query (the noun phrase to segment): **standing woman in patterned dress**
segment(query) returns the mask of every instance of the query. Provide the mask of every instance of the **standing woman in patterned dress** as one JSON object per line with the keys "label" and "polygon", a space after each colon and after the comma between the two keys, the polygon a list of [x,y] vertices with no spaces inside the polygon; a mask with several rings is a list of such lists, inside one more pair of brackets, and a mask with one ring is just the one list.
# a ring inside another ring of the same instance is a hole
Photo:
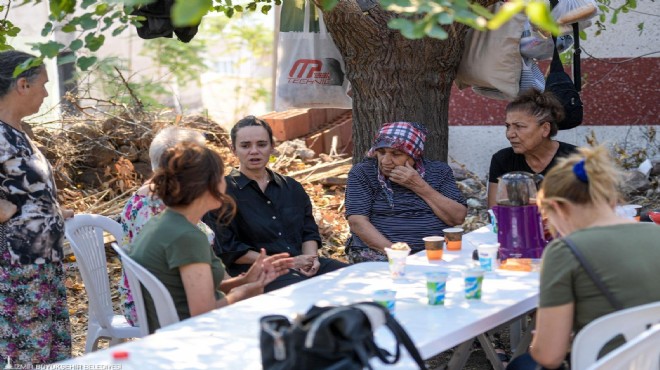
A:
{"label": "standing woman in patterned dress", "polygon": [[65,276],[62,264],[63,254],[62,244],[64,229],[64,219],[73,215],[72,211],[63,211],[58,204],[52,170],[46,159],[24,132],[21,122],[24,117],[37,113],[43,101],[48,95],[45,85],[48,81],[47,71],[43,65],[31,68],[14,77],[13,73],[16,67],[33,56],[29,54],[13,50],[0,53],[0,366],[5,366],[9,357],[14,365],[45,364],[67,359],[71,356],[71,338],[65,286]]}

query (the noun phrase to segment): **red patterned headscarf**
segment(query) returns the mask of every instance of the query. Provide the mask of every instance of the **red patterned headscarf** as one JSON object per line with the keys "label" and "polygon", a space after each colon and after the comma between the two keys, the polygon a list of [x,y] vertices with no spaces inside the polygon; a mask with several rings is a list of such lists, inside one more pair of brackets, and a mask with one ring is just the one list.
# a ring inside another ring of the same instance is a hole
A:
{"label": "red patterned headscarf", "polygon": [[[422,124],[413,122],[393,122],[393,123],[384,123],[376,137],[373,145],[367,153],[367,157],[376,157],[376,150],[380,148],[390,148],[399,150],[407,154],[414,160],[416,169],[423,178],[425,173],[423,158],[424,145],[428,131]],[[387,197],[391,207],[393,207],[393,193],[389,179],[388,181],[379,170],[378,179]]]}

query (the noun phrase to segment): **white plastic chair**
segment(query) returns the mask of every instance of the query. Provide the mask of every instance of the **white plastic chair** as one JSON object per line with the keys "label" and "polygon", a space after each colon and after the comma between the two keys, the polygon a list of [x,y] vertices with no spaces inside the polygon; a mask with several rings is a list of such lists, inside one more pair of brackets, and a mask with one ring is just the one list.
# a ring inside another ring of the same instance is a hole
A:
{"label": "white plastic chair", "polygon": [[587,370],[631,370],[654,369],[660,369],[660,324],[657,324],[650,329],[640,334],[628,342],[609,353],[598,361]]}
{"label": "white plastic chair", "polygon": [[103,232],[106,231],[113,235],[117,240],[121,240],[122,230],[120,225],[111,219],[101,215],[85,214],[78,214],[65,222],[65,235],[69,242],[76,258],[88,298],[88,326],[85,353],[98,350],[98,342],[100,338],[109,338],[111,346],[119,343],[124,339],[140,337],[140,329],[129,324],[123,315],[116,315],[113,311]]}
{"label": "white plastic chair", "polygon": [[571,353],[571,367],[575,369],[585,369],[597,362],[597,357],[603,346],[616,336],[621,335],[628,341],[640,334],[652,326],[660,322],[660,302],[656,302],[622,310],[603,316],[586,325],[578,334],[573,341]]}
{"label": "white plastic chair", "polygon": [[136,308],[137,317],[139,322],[146,324],[140,326],[140,331],[143,336],[149,335],[149,331],[145,304],[142,289],[138,288],[142,286],[148,291],[152,298],[155,305],[158,321],[161,328],[176,323],[180,321],[174,302],[169,292],[159,279],[146,269],[140,265],[127,255],[125,251],[119,247],[116,243],[112,243],[112,248],[119,254],[131,291]]}

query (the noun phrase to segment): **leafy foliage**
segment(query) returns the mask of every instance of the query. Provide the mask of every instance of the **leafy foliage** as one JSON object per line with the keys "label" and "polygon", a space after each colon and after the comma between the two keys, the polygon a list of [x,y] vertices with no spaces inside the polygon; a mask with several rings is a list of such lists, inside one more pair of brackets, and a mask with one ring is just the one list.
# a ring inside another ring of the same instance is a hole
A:
{"label": "leafy foliage", "polygon": [[[43,58],[52,58],[63,52],[72,51],[78,67],[83,70],[90,68],[95,60],[93,54],[102,47],[108,34],[114,37],[124,33],[129,26],[136,26],[146,19],[131,14],[135,8],[151,3],[156,0],[111,0],[107,1],[91,0],[49,0],[49,21],[43,26],[41,34],[44,38],[56,31],[74,34],[73,41],[66,45],[52,41],[34,44],[32,49],[39,53],[39,59],[31,62],[39,64]],[[558,28],[551,16],[545,0],[511,0],[505,3],[497,14],[493,14],[472,0],[380,0],[381,7],[401,15],[390,20],[389,26],[400,31],[406,37],[415,39],[427,36],[442,39],[448,38],[448,29],[455,21],[481,30],[498,28],[516,14],[524,10],[531,22],[544,29],[558,34]],[[177,26],[197,25],[210,12],[219,12],[230,18],[241,12],[260,12],[266,15],[274,5],[280,5],[283,0],[245,0],[240,4],[230,0],[176,0],[172,10],[173,24]],[[597,35],[603,30],[608,16],[611,23],[616,23],[620,13],[627,13],[637,7],[637,0],[624,0],[623,5],[613,6],[611,0],[598,0],[601,13],[600,18],[596,23],[598,27]],[[6,38],[17,36],[21,30],[8,20],[9,6],[0,6],[0,12],[5,12],[4,19],[0,19],[0,51],[11,48]],[[318,0],[325,10],[331,10],[340,0]],[[22,5],[38,4],[44,0],[23,0]],[[638,27],[639,33],[643,32],[644,26],[642,22]]]}

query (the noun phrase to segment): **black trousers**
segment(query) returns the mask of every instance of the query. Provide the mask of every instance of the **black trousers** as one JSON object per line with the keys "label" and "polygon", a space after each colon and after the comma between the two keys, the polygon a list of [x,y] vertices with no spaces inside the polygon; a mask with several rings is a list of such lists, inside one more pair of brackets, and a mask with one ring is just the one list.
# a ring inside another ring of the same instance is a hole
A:
{"label": "black trousers", "polygon": [[348,266],[348,264],[329,258],[319,257],[320,266],[318,272],[314,276],[310,277],[306,276],[295,270],[291,270],[286,274],[277,278],[269,284],[265,286],[265,292],[270,292],[274,290],[282,288],[292,284],[312,278],[315,276],[321,275]]}

